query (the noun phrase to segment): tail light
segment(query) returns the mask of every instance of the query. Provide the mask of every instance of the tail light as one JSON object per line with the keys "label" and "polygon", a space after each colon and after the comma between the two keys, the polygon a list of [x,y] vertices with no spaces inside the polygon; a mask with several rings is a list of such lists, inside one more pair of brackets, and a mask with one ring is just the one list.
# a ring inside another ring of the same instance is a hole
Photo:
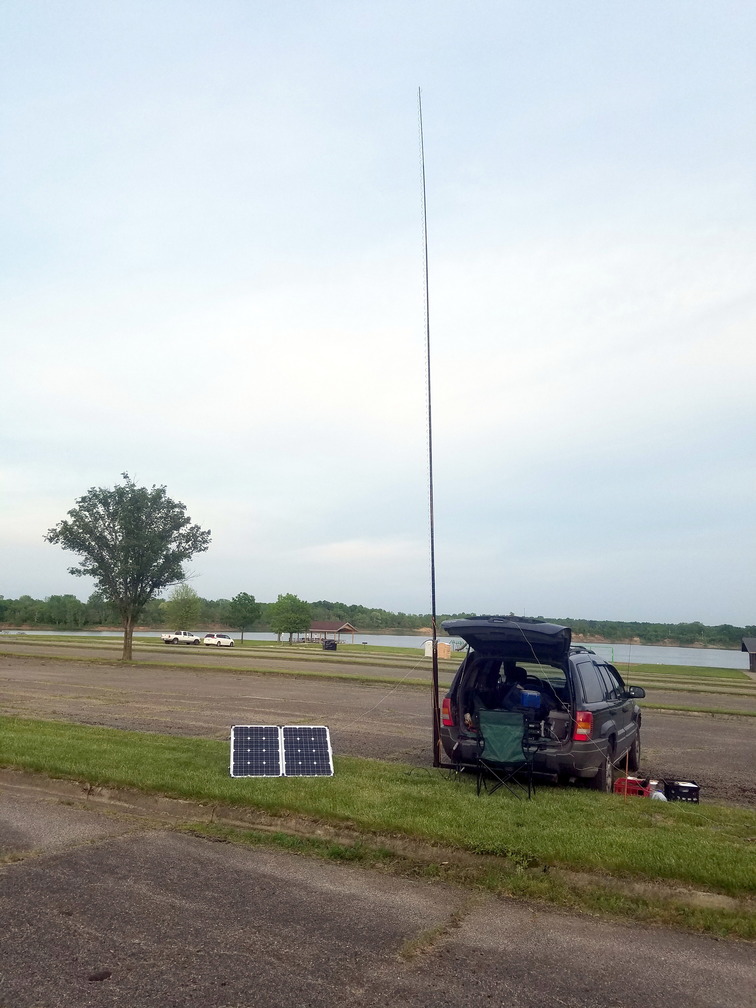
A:
{"label": "tail light", "polygon": [[576,741],[583,740],[588,740],[592,737],[593,721],[593,714],[588,711],[577,711],[575,717],[572,739]]}
{"label": "tail light", "polygon": [[455,722],[453,716],[451,706],[451,701],[448,697],[443,699],[442,706],[442,726],[454,726]]}

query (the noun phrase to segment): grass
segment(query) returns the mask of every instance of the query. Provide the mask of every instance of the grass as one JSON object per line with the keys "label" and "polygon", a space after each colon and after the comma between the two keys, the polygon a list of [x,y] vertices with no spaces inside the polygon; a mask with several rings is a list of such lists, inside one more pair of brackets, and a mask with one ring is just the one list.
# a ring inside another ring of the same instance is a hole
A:
{"label": "grass", "polygon": [[676,712],[745,717],[756,717],[756,711],[749,711],[724,708],[680,706],[668,704],[647,703],[644,699],[641,703],[643,709],[652,709]]}
{"label": "grass", "polygon": [[0,718],[0,765],[108,786],[128,787],[209,803],[252,807],[274,814],[296,814],[335,824],[347,824],[367,834],[400,835],[481,854],[499,855],[524,866],[548,866],[692,886],[739,897],[754,893],[753,839],[756,834],[756,814],[746,809],[629,800],[579,789],[542,788],[534,802],[519,801],[501,792],[490,798],[476,798],[473,779],[463,775],[454,783],[439,772],[424,771],[378,761],[344,757],[337,758],[334,778],[231,779],[228,772],[228,743],[14,718]]}
{"label": "grass", "polygon": [[734,696],[756,698],[756,689],[748,689],[728,687],[727,685],[708,688],[696,685],[671,685],[667,682],[646,681],[645,683],[637,683],[633,685],[643,685],[646,690],[655,690],[660,692],[671,693],[678,692],[692,694],[705,694],[721,696]]}
{"label": "grass", "polygon": [[623,678],[627,681],[634,680],[645,675],[657,677],[685,677],[712,679],[737,679],[750,682],[750,678],[744,671],[737,669],[694,666],[683,666],[656,664],[626,663],[615,663]]}
{"label": "grass", "polygon": [[[590,886],[543,870],[528,870],[521,865],[511,865],[506,862],[464,865],[452,860],[428,862],[367,842],[345,843],[334,840],[293,835],[288,833],[236,828],[219,824],[198,823],[178,825],[177,830],[217,841],[255,847],[276,848],[303,856],[349,864],[389,874],[467,886],[489,893],[556,905],[566,909],[672,927],[721,936],[748,939],[756,937],[753,914],[746,908],[712,908],[650,898],[642,895],[618,892],[616,888],[596,878]],[[437,936],[434,928],[405,947],[404,957],[409,958],[433,943],[448,928],[443,925]],[[474,896],[467,906],[478,901]]]}
{"label": "grass", "polygon": [[[408,677],[352,674],[346,673],[313,671],[305,669],[276,669],[253,666],[243,667],[224,665],[213,662],[207,665],[194,664],[188,665],[175,662],[143,661],[119,662],[118,667],[148,668],[178,670],[196,674],[220,672],[241,675],[264,675],[335,680],[373,685],[378,684],[412,686],[428,689],[430,682],[426,679],[416,679]],[[104,666],[110,668],[114,666],[113,659],[75,655],[56,655],[44,660]],[[23,655],[16,652],[7,652],[0,650],[0,655],[23,660],[38,660],[38,655]]]}

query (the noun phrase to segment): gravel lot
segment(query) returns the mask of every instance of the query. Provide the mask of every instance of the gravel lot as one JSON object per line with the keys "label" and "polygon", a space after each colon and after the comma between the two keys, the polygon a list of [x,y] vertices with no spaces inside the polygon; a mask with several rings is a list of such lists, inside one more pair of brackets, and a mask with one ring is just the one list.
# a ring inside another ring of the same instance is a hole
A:
{"label": "gravel lot", "polygon": [[[188,667],[161,668],[92,664],[75,661],[57,661],[45,651],[45,657],[0,657],[1,713],[128,729],[226,739],[232,724],[309,722],[329,725],[335,752],[430,765],[430,697],[419,688],[193,669]],[[756,726],[753,719],[713,715],[688,715],[645,710],[643,772],[653,776],[696,780],[701,785],[703,799],[756,806]],[[706,696],[677,692],[669,694],[677,705],[706,706]]]}

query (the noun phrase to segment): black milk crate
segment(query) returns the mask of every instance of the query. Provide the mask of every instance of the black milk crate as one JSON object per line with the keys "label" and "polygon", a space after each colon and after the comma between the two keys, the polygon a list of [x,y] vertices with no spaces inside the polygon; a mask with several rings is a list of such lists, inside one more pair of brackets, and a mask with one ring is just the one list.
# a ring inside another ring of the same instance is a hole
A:
{"label": "black milk crate", "polygon": [[664,792],[668,801],[681,801],[695,803],[699,803],[699,797],[700,789],[696,782],[692,781],[664,781]]}

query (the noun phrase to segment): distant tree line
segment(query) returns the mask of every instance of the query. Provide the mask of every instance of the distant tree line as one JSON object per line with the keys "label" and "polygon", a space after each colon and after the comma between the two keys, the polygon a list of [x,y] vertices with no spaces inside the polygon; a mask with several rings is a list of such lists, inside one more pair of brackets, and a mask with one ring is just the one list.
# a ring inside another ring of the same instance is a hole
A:
{"label": "distant tree line", "polygon": [[756,625],[742,627],[726,624],[707,626],[698,621],[687,623],[662,623],[606,621],[563,618],[552,621],[572,627],[573,636],[579,636],[588,641],[599,638],[615,643],[632,642],[648,645],[687,646],[705,646],[721,648],[740,647],[742,637],[756,637]]}
{"label": "distant tree line", "polygon": [[[293,633],[305,628],[309,621],[330,621],[349,622],[360,632],[413,631],[430,628],[431,614],[411,614],[323,600],[307,603],[293,595],[281,595],[274,603],[257,603],[252,595],[240,593],[232,599],[206,600],[192,591],[189,599],[183,590],[178,598],[152,599],[144,606],[138,625],[145,628],[200,629],[211,627],[257,632]],[[615,643],[634,642],[647,645],[698,646],[738,648],[743,636],[756,637],[756,625],[741,627],[727,624],[708,626],[698,622],[676,624],[591,620],[568,618],[548,618],[552,621],[570,626],[575,637],[588,641],[601,639]],[[119,626],[119,616],[97,591],[84,602],[71,594],[50,596],[40,600],[24,595],[16,599],[0,598],[0,625],[7,627],[49,628],[64,630]],[[438,619],[470,617],[474,613],[442,614]],[[172,624],[187,619],[192,624],[184,627]]]}

